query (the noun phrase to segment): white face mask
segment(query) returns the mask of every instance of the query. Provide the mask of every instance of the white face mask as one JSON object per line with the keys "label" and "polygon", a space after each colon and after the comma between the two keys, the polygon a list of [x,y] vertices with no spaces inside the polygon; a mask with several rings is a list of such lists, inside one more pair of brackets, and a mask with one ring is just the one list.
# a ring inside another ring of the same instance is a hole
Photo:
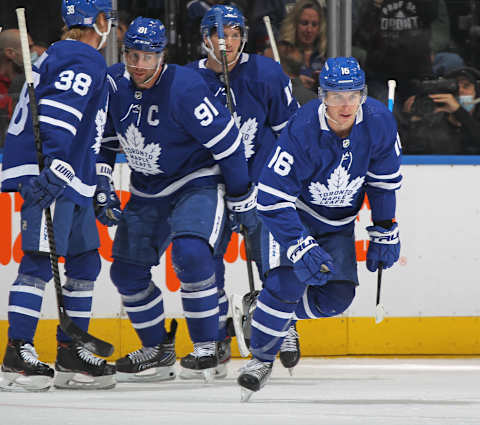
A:
{"label": "white face mask", "polygon": [[36,60],[37,60],[39,56],[37,52],[35,51],[31,51],[30,54],[31,59],[31,63],[34,64]]}
{"label": "white face mask", "polygon": [[473,99],[474,100],[472,95],[461,95],[463,96],[459,96],[459,102],[462,108],[463,107],[467,112],[471,112],[475,106],[475,103],[473,103]]}

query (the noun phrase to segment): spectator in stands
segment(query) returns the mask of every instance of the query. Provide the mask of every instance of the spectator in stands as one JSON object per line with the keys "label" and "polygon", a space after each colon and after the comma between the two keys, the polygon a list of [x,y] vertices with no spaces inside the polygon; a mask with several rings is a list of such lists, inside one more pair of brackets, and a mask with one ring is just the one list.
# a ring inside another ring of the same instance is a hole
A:
{"label": "spectator in stands", "polygon": [[317,87],[318,75],[324,63],[325,59],[327,45],[326,28],[326,21],[323,8],[321,8],[316,0],[299,0],[285,18],[281,26],[278,46],[281,56],[291,56],[293,52],[299,53],[302,60],[302,64],[299,77],[306,88],[316,90]]}
{"label": "spectator in stands", "polygon": [[317,99],[318,97],[316,93],[312,90],[305,87],[299,77],[302,64],[302,58],[300,52],[296,51],[292,51],[289,56],[285,55],[280,57],[282,67],[285,73],[290,77],[292,84],[292,91],[293,95],[300,105],[302,105],[313,99]]}
{"label": "spectator in stands", "polygon": [[[479,92],[480,71],[470,67],[462,67],[447,74],[444,78],[456,80],[458,87],[458,93],[437,93],[409,97],[404,105],[404,113],[399,123],[400,133],[404,154],[480,154],[480,106],[476,103]],[[446,80],[437,80],[442,86],[447,87]]]}
{"label": "spectator in stands", "polygon": [[[18,29],[11,29],[0,32],[0,147],[3,147],[5,136],[14,106],[14,102],[10,88],[15,77],[24,75],[20,38]],[[36,54],[33,50],[33,42],[29,36],[30,47],[32,50],[32,59],[36,59]]]}

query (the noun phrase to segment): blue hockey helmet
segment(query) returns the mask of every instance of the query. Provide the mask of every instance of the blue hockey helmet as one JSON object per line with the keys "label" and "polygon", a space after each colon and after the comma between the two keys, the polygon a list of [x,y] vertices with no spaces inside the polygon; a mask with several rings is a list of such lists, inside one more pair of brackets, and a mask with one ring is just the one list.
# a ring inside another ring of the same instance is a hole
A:
{"label": "blue hockey helmet", "polygon": [[365,74],[356,59],[352,57],[336,57],[332,58],[328,58],[321,71],[319,77],[319,86],[324,91],[349,91],[364,90],[365,86]]}
{"label": "blue hockey helmet", "polygon": [[242,38],[246,40],[247,36],[247,29],[244,17],[240,10],[233,6],[217,5],[206,12],[202,19],[200,29],[203,36],[209,37],[213,30],[217,30],[219,24],[217,20],[217,14],[221,14],[224,28],[227,26],[232,27],[237,27],[241,29]]}
{"label": "blue hockey helmet", "polygon": [[62,0],[62,17],[67,27],[70,28],[76,26],[94,27],[98,15],[103,12],[109,22],[113,17],[112,0]]}
{"label": "blue hockey helmet", "polygon": [[124,45],[125,49],[143,50],[142,51],[159,53],[163,51],[167,43],[166,32],[165,28],[161,21],[157,19],[142,17],[137,17],[130,25],[127,30],[124,37]]}

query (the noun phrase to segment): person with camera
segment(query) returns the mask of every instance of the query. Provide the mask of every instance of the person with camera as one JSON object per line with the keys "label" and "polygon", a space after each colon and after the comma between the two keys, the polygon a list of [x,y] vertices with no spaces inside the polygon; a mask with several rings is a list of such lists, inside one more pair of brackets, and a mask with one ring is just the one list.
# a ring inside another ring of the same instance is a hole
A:
{"label": "person with camera", "polygon": [[405,154],[448,154],[453,155],[480,154],[480,109],[475,101],[479,90],[480,71],[470,67],[462,67],[448,73],[445,78],[424,81],[419,84],[419,93],[408,98],[405,102],[403,108],[403,116],[398,120]]}

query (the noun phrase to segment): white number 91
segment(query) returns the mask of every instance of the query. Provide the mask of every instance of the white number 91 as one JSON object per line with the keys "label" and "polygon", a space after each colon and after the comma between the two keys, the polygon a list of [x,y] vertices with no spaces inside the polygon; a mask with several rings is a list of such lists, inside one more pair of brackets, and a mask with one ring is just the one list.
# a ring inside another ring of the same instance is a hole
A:
{"label": "white number 91", "polygon": [[207,97],[204,97],[203,102],[198,105],[194,110],[194,115],[200,122],[201,126],[207,126],[211,124],[215,116],[219,114],[218,110],[216,109]]}

